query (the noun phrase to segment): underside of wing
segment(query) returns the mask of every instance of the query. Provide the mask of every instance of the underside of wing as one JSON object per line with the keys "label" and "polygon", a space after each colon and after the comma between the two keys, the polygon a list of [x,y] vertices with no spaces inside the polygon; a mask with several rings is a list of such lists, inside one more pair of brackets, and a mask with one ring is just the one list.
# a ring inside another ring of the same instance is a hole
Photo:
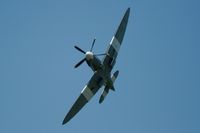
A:
{"label": "underside of wing", "polygon": [[71,108],[67,115],[65,117],[62,124],[64,125],[66,123],[74,117],[84,106],[96,93],[103,84],[103,80],[99,75],[98,73],[95,73],[92,77],[88,83],[81,92],[80,96],[78,98]]}
{"label": "underside of wing", "polygon": [[118,28],[110,43],[110,44],[106,53],[107,53],[107,54],[103,60],[103,63],[105,67],[106,65],[106,69],[109,71],[111,71],[114,65],[115,65],[115,61],[117,57],[119,50],[123,40],[127,25],[130,12],[130,8],[128,8]]}

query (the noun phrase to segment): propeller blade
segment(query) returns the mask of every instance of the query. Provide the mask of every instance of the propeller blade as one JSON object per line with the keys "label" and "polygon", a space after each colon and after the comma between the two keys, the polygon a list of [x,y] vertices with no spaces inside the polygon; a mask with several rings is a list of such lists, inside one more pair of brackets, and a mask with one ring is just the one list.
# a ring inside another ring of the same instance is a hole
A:
{"label": "propeller blade", "polygon": [[75,65],[75,68],[79,67],[86,59],[85,57],[84,59],[83,59]]}
{"label": "propeller blade", "polygon": [[103,54],[95,54],[95,56],[99,56],[108,55],[105,53]]}
{"label": "propeller blade", "polygon": [[82,50],[82,49],[77,46],[74,46],[75,49],[76,47],[76,49],[84,54],[86,54],[86,52]]}
{"label": "propeller blade", "polygon": [[94,44],[96,40],[96,38],[94,38],[90,51],[92,52],[92,50],[94,46]]}

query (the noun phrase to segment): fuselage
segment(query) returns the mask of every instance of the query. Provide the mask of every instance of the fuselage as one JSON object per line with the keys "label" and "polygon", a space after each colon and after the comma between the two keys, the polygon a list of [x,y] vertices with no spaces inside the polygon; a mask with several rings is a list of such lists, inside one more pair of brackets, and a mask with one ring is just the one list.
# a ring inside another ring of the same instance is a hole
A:
{"label": "fuselage", "polygon": [[86,61],[88,65],[93,71],[93,72],[97,71],[104,68],[103,67],[101,60],[96,56],[90,53],[89,54],[91,55],[87,55],[86,53]]}
{"label": "fuselage", "polygon": [[88,59],[87,57],[87,53],[86,56],[86,61],[88,65],[93,71],[94,72],[100,73],[99,74],[102,78],[104,83],[103,83],[104,85],[110,87],[108,88],[113,88],[113,83],[111,79],[111,75],[110,71],[107,71],[104,66],[101,60],[96,56],[91,53],[88,52]]}

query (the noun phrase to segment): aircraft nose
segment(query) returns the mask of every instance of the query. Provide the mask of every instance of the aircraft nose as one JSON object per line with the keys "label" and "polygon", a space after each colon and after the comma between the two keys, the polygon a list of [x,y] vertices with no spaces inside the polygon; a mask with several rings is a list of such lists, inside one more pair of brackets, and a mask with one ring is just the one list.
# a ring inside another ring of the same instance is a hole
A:
{"label": "aircraft nose", "polygon": [[93,59],[93,53],[89,51],[87,52],[86,53],[86,59],[89,60]]}

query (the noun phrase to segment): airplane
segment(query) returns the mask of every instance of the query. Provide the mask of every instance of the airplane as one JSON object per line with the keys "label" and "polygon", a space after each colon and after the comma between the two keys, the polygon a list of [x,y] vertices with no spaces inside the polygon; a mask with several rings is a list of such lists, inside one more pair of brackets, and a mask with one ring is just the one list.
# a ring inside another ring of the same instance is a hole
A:
{"label": "airplane", "polygon": [[[77,50],[84,54],[85,56],[82,60],[75,65],[75,68],[79,67],[85,60],[89,67],[93,70],[94,74],[93,75],[89,81],[83,89],[80,95],[71,108],[65,117],[63,121],[62,125],[66,124],[69,121],[82,109],[84,105],[90,101],[90,100],[102,86],[106,86],[105,87],[100,97],[99,102],[100,103],[102,103],[109,92],[109,90],[111,90],[115,91],[114,84],[115,81],[118,76],[119,72],[118,69],[111,77],[111,72],[116,62],[116,59],[121,45],[123,40],[127,25],[129,17],[130,12],[130,8],[129,7],[126,11],[116,32],[112,38],[107,50],[105,54],[94,54],[92,51],[96,39],[94,39],[90,50],[86,52],[77,46],[74,46]],[[101,60],[96,56],[101,56],[104,55],[103,59]]]}

